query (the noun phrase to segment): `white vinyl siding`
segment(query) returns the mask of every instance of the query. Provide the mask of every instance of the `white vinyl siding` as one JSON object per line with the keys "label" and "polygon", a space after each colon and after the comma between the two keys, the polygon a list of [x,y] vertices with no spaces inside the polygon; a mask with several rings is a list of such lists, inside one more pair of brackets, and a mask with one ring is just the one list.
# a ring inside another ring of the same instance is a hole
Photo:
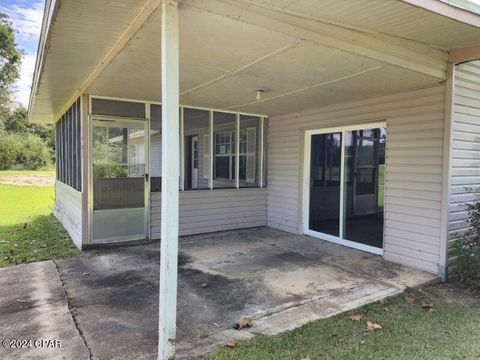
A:
{"label": "white vinyl siding", "polygon": [[[179,217],[179,233],[181,236],[227,230],[260,226],[265,226],[267,219],[267,189],[253,188],[246,188],[242,189],[223,189],[180,192]],[[151,193],[151,236],[154,240],[160,238],[161,193]]]}
{"label": "white vinyl siding", "polygon": [[476,190],[480,189],[480,60],[456,66],[455,72],[452,126],[450,174],[449,227],[449,235],[450,243],[468,229],[467,214],[465,204],[472,201],[475,197],[468,188]]}
{"label": "white vinyl siding", "polygon": [[82,248],[82,193],[67,185],[57,180],[55,184],[55,205],[53,211],[54,216],[60,221],[69,234],[76,246],[80,249]]}
{"label": "white vinyl siding", "polygon": [[302,233],[302,191],[301,177],[303,166],[303,142],[305,130],[369,123],[382,120],[387,122],[388,129],[385,189],[385,217],[384,258],[435,273],[437,273],[440,247],[441,192],[442,178],[444,112],[445,102],[445,86],[441,85],[427,89],[419,90],[362,101],[338,105],[301,113],[271,117],[269,122],[268,175],[269,179],[268,200],[268,226],[294,233]]}

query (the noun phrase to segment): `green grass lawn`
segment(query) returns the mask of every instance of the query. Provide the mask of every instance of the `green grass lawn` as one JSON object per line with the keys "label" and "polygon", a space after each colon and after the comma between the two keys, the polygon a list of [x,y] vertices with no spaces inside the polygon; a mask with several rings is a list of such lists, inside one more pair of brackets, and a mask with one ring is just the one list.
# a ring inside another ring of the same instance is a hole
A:
{"label": "green grass lawn", "polygon": [[[480,359],[480,299],[452,284],[432,286],[423,290],[409,290],[406,295],[415,297],[415,302],[411,304],[406,302],[403,295],[390,299],[383,304],[377,303],[327,319],[312,322],[294,331],[274,337],[269,337],[258,335],[251,340],[239,343],[234,349],[225,348],[210,357],[211,360],[242,359],[254,360],[283,359],[293,360],[310,359],[422,359]],[[420,302],[424,297],[433,302],[434,307],[430,309],[423,309]],[[367,320],[380,325],[382,329],[367,332]],[[352,321],[349,316],[360,314],[364,317],[359,321]]]}
{"label": "green grass lawn", "polygon": [[54,189],[52,185],[45,186],[5,184],[1,181],[15,182],[20,178],[24,184],[29,184],[32,178],[37,176],[45,178],[54,176],[54,171],[39,171],[35,172],[21,171],[0,171],[0,267],[16,264],[71,256],[78,253],[67,233],[58,221],[53,217],[52,212],[54,200]]}

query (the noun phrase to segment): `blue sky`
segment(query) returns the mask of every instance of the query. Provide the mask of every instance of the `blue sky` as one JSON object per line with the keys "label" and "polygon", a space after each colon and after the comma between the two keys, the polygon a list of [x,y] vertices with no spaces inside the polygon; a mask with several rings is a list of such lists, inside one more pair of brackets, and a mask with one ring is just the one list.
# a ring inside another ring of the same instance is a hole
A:
{"label": "blue sky", "polygon": [[0,11],[9,15],[14,27],[17,32],[16,37],[18,45],[25,53],[21,68],[21,77],[15,87],[15,101],[25,106],[28,106],[28,101],[35,62],[38,40],[43,14],[44,0],[0,0]]}

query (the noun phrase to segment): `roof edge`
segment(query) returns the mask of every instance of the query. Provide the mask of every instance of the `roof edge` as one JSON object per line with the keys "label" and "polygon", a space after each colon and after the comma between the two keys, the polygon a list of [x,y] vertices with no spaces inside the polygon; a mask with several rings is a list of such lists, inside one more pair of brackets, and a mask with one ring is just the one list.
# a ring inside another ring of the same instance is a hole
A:
{"label": "roof edge", "polygon": [[[465,0],[399,0],[408,4],[428,11],[457,21],[462,23],[480,28],[480,13],[475,12],[473,9],[477,6],[472,3],[467,4]],[[465,6],[460,5],[465,2]]]}
{"label": "roof edge", "polygon": [[44,10],[41,29],[40,36],[37,48],[36,60],[32,82],[27,115],[28,121],[31,121],[32,111],[34,106],[36,93],[37,93],[41,76],[48,43],[51,25],[57,13],[60,4],[60,0],[46,0]]}

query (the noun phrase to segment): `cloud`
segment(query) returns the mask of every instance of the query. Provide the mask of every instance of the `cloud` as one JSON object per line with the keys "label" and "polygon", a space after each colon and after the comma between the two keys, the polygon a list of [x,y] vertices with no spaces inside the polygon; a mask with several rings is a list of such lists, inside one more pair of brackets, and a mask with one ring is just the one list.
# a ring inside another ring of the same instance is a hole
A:
{"label": "cloud", "polygon": [[36,58],[36,54],[29,54],[24,57],[22,62],[20,71],[21,75],[15,87],[15,101],[23,105],[24,106],[28,106],[34,70]]}
{"label": "cloud", "polygon": [[9,17],[13,26],[17,33],[16,37],[18,45],[25,53],[20,69],[20,78],[14,86],[14,97],[16,102],[27,107],[28,105],[35,63],[38,40],[40,34],[43,17],[43,1],[38,2],[24,3],[21,4],[0,5],[0,11],[6,13]]}
{"label": "cloud", "polygon": [[42,1],[41,2],[33,3],[28,6],[14,5],[8,7],[4,6],[0,6],[0,10],[8,15],[12,22],[14,28],[18,33],[20,42],[29,41],[37,41],[40,32],[43,16],[43,10],[44,6]]}

